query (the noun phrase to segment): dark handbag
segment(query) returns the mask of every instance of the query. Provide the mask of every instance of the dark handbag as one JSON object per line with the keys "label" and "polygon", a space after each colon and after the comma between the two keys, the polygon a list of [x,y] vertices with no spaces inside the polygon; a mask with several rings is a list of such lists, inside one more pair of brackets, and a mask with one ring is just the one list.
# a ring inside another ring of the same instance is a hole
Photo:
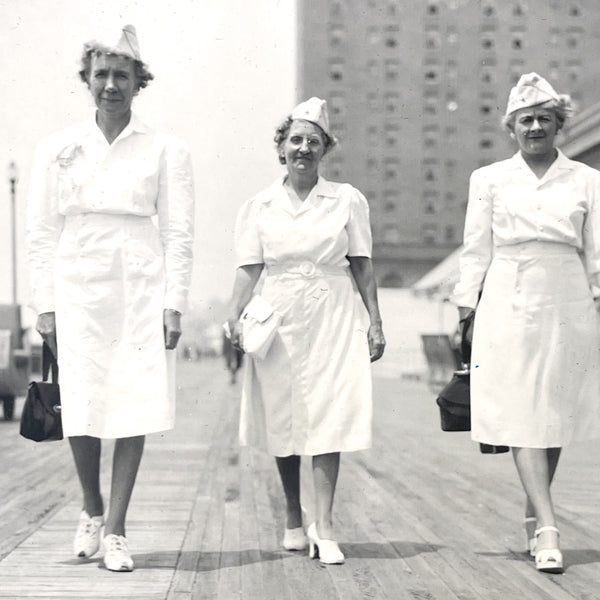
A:
{"label": "dark handbag", "polygon": [[[443,431],[470,431],[471,427],[470,418],[470,372],[471,344],[468,338],[468,334],[472,330],[475,312],[472,312],[461,324],[461,357],[464,368],[454,372],[452,379],[439,394],[436,401],[440,409],[441,427]],[[497,454],[509,452],[509,446],[498,446],[480,443],[480,452],[484,454]]]}
{"label": "dark handbag", "polygon": [[441,391],[437,397],[436,402],[440,409],[441,427],[442,431],[470,431],[470,373],[469,366],[471,351],[471,344],[468,340],[468,334],[473,325],[474,311],[466,319],[461,322],[461,358],[464,369],[455,371],[451,380]]}
{"label": "dark handbag", "polygon": [[[24,437],[37,442],[46,441],[63,440],[61,413],[60,393],[58,381],[58,364],[49,347],[44,342],[42,354],[42,382],[30,382],[22,412],[20,426],[20,434]],[[47,381],[50,370],[52,374],[52,382]]]}

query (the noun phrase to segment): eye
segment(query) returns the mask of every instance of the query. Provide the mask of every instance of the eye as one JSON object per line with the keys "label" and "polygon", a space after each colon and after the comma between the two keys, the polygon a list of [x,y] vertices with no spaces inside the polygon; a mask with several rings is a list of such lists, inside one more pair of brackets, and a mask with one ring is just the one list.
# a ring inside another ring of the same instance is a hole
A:
{"label": "eye", "polygon": [[318,139],[314,138],[309,140],[308,141],[308,142],[311,146],[316,147],[318,147],[321,143],[322,142]]}
{"label": "eye", "polygon": [[294,144],[301,144],[302,142],[302,138],[299,136],[298,136],[295,135],[290,137],[290,142]]}

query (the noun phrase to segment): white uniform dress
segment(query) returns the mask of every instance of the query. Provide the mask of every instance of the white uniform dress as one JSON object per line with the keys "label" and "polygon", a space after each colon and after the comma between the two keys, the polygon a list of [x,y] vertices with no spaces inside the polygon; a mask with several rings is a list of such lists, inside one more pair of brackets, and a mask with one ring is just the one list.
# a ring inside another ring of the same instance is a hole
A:
{"label": "white uniform dress", "polygon": [[453,299],[460,306],[477,306],[471,365],[472,439],[485,443],[522,447],[560,447],[572,441],[600,437],[600,328],[592,297],[600,295],[600,173],[584,164],[569,160],[561,152],[541,179],[537,178],[519,153],[509,159],[476,170],[471,177],[460,278]]}
{"label": "white uniform dress", "polygon": [[56,317],[64,436],[87,435],[100,438],[121,438],[169,429],[174,425],[174,351],[164,350],[163,308],[185,311],[191,272],[193,224],[193,190],[190,155],[186,146],[178,138],[153,131],[133,115],[128,125],[110,146],[95,122],[95,118],[49,136],[37,146],[32,172],[28,211],[28,251],[33,307],[39,313],[55,311]]}
{"label": "white uniform dress", "polygon": [[240,443],[265,448],[274,456],[309,455],[364,449],[370,447],[372,407],[370,362],[367,337],[368,321],[367,314],[349,270],[347,256],[371,256],[371,236],[368,205],[363,195],[350,185],[330,182],[320,177],[316,185],[299,208],[294,207],[280,179],[243,205],[238,214],[236,229],[236,246],[238,265],[265,263],[266,275],[261,293],[283,316],[283,322],[264,360],[247,360],[243,387],[240,430]]}

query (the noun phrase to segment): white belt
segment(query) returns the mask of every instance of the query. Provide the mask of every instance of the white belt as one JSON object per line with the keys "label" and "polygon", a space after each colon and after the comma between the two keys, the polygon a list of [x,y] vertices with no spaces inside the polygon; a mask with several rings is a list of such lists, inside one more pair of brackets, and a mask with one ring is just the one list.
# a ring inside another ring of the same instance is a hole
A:
{"label": "white belt", "polygon": [[285,274],[296,275],[307,278],[311,278],[328,275],[329,276],[343,276],[347,275],[347,266],[340,266],[324,265],[307,261],[303,261],[296,263],[276,263],[267,265],[267,275],[274,275]]}

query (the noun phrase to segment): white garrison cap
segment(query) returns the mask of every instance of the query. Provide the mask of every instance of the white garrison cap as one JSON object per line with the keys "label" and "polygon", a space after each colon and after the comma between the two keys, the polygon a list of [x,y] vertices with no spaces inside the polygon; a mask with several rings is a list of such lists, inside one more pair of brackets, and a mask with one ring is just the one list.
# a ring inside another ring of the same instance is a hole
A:
{"label": "white garrison cap", "polygon": [[535,72],[532,72],[521,76],[515,87],[512,88],[510,92],[506,112],[506,116],[519,109],[539,105],[551,100],[559,101],[565,96],[559,96],[549,82]]}
{"label": "white garrison cap", "polygon": [[309,121],[318,125],[332,140],[335,139],[330,130],[329,119],[326,100],[321,99],[317,97],[313,97],[299,104],[294,108],[291,114],[291,118],[295,120],[299,119]]}
{"label": "white garrison cap", "polygon": [[129,24],[122,27],[119,35],[115,37],[113,30],[112,35],[101,36],[84,44],[85,51],[94,50],[98,50],[103,52],[127,57],[141,61],[140,49],[135,27]]}

